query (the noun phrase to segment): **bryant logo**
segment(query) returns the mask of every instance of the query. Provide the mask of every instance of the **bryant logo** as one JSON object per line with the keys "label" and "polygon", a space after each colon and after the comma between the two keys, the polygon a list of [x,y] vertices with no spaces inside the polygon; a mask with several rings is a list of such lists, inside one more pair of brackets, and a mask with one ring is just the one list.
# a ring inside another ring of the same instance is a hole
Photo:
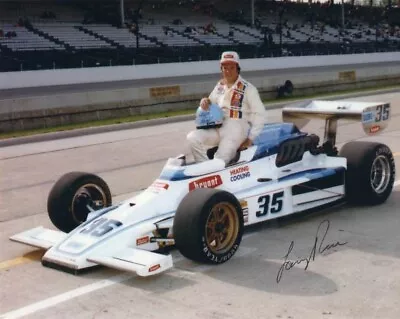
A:
{"label": "bryant logo", "polygon": [[233,58],[233,55],[231,54],[226,54],[225,53],[224,58]]}
{"label": "bryant logo", "polygon": [[210,176],[194,181],[189,183],[189,191],[191,191],[198,188],[213,188],[217,187],[222,184],[222,180],[220,176],[218,175],[212,175],[214,176]]}

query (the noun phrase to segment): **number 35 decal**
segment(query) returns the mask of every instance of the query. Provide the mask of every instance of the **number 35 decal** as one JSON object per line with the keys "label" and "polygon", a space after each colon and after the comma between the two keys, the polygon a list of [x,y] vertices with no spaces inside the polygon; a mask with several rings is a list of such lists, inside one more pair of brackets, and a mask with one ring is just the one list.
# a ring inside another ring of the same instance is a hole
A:
{"label": "number 35 decal", "polygon": [[390,113],[390,105],[388,104],[384,104],[386,105],[378,105],[376,109],[375,123],[376,122],[384,121],[388,120]]}
{"label": "number 35 decal", "polygon": [[122,223],[116,220],[109,219],[103,218],[99,218],[86,226],[86,227],[81,230],[80,233],[89,234],[92,236],[99,237],[104,235],[114,229],[121,226],[123,224]]}
{"label": "number 35 decal", "polygon": [[283,206],[283,199],[284,191],[283,191],[272,194],[263,195],[258,198],[259,208],[260,210],[257,211],[256,214],[257,217],[261,217],[265,216],[270,213],[273,214],[279,213],[282,210]]}

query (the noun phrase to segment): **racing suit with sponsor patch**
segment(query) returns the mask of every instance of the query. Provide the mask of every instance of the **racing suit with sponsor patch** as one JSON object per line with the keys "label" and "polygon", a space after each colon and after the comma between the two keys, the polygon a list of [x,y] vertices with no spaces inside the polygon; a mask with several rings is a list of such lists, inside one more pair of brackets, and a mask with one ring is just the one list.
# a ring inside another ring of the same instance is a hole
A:
{"label": "racing suit with sponsor patch", "polygon": [[200,162],[208,160],[207,153],[207,149],[217,146],[219,147],[214,157],[224,160],[227,165],[234,157],[241,144],[248,138],[253,141],[261,132],[266,121],[266,112],[256,87],[239,76],[235,83],[230,89],[223,82],[219,81],[209,96],[211,102],[219,105],[224,112],[224,120],[221,128],[213,129],[200,129],[192,131],[188,134],[187,139],[190,145],[195,161]]}

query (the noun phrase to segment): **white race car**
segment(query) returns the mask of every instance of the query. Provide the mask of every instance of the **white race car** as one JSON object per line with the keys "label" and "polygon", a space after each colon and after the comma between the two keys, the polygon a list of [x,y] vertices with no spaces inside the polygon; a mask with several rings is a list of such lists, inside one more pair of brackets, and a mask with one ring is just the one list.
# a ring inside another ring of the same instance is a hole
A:
{"label": "white race car", "polygon": [[[390,104],[341,101],[309,101],[282,108],[283,123],[266,124],[262,133],[249,148],[237,153],[237,157],[226,167],[224,161],[212,158],[216,148],[208,150],[209,161],[201,163],[186,163],[183,157],[170,158],[159,176],[149,187],[138,194],[118,204],[112,204],[111,193],[105,181],[96,175],[79,172],[66,173],[54,185],[48,197],[48,211],[50,219],[59,231],[38,227],[14,235],[10,239],[47,250],[42,259],[43,265],[63,269],[74,273],[98,265],[134,272],[141,276],[157,274],[173,267],[173,261],[170,253],[162,253],[162,248],[174,245],[186,257],[199,262],[221,264],[233,257],[239,248],[245,226],[288,215],[342,200],[374,205],[383,203],[391,195],[395,177],[395,165],[391,150],[384,144],[371,142],[353,141],[345,144],[338,153],[335,144],[337,121],[343,119],[359,121],[367,135],[377,134],[387,127],[390,117]],[[325,120],[325,132],[322,143],[317,135],[304,133],[299,130],[306,122],[314,118]]]}

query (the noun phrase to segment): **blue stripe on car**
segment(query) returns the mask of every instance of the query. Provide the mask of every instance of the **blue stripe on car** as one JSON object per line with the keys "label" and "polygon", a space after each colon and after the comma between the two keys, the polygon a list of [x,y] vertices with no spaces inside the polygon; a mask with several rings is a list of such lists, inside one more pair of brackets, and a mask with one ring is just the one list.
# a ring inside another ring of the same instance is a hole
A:
{"label": "blue stripe on car", "polygon": [[328,168],[314,169],[306,171],[299,172],[279,179],[280,183],[282,181],[286,181],[292,179],[301,177],[305,177],[311,179],[316,179],[325,177],[336,174],[344,170],[344,167],[340,167],[336,168]]}
{"label": "blue stripe on car", "polygon": [[195,177],[193,176],[188,176],[184,174],[184,169],[176,169],[178,170],[170,169],[164,169],[161,173],[159,177],[160,179],[172,181],[177,181],[189,179]]}
{"label": "blue stripe on car", "polygon": [[236,196],[240,198],[241,193],[260,188],[265,188],[265,185],[268,185],[281,182],[292,180],[298,178],[305,177],[311,180],[327,177],[332,175],[337,174],[345,170],[345,168],[343,167],[339,167],[335,168],[326,168],[314,169],[300,172],[288,175],[277,180],[273,180],[266,182],[261,182],[256,186],[247,188],[246,190],[240,191],[235,194]]}

